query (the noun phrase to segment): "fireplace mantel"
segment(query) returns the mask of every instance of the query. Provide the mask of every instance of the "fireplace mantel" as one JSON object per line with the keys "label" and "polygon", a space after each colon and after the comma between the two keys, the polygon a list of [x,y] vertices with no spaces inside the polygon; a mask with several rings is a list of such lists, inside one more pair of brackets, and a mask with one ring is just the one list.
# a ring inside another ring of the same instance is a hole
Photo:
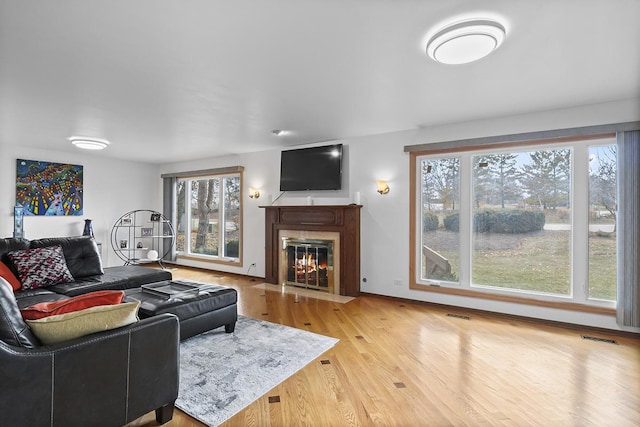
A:
{"label": "fireplace mantel", "polygon": [[266,247],[265,272],[265,281],[269,283],[278,284],[279,278],[278,269],[279,265],[278,258],[280,247],[279,234],[280,230],[321,231],[331,231],[340,233],[340,287],[339,294],[347,296],[358,296],[360,287],[360,215],[361,205],[306,205],[302,206],[262,206],[265,210],[265,243]]}

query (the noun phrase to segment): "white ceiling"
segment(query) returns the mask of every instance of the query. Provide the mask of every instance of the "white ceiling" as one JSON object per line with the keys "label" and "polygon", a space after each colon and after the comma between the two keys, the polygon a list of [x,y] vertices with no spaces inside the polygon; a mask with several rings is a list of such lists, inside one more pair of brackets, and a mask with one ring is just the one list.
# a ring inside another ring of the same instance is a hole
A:
{"label": "white ceiling", "polygon": [[[110,139],[112,145],[98,155],[153,162],[167,162],[254,151],[404,130],[413,128],[640,97],[640,0],[467,0],[0,0],[0,142],[57,150],[75,151],[67,139],[72,134]],[[448,66],[431,62],[424,53],[425,38],[448,20],[472,16],[501,18],[507,29],[507,38],[499,50],[483,60],[468,65]],[[272,129],[290,129],[288,136],[273,137]]]}

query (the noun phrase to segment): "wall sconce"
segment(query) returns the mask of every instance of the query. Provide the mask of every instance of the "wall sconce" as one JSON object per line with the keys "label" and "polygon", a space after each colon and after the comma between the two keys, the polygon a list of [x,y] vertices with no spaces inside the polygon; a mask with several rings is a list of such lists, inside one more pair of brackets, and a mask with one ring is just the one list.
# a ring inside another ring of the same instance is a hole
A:
{"label": "wall sconce", "polygon": [[382,195],[387,194],[390,190],[387,181],[383,180],[378,180],[377,182],[376,180],[377,186],[377,192]]}
{"label": "wall sconce", "polygon": [[260,193],[258,189],[254,188],[250,187],[252,188],[249,188],[249,198],[254,198],[256,199],[260,197]]}

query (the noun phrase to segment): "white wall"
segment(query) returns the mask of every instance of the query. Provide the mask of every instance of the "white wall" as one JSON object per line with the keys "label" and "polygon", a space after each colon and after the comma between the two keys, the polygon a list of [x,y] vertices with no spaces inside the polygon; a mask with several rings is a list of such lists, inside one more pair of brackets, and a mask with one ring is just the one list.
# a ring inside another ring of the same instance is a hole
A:
{"label": "white wall", "polygon": [[[361,274],[366,283],[360,282],[363,292],[500,312],[613,329],[618,329],[613,317],[465,297],[409,290],[409,155],[404,152],[404,146],[452,140],[632,121],[640,120],[640,99],[631,99],[615,102],[515,116],[444,125],[396,133],[340,140],[347,148],[345,175],[346,188],[339,192],[310,192],[315,204],[348,204],[353,202],[355,193],[360,191],[362,204],[361,255]],[[255,262],[258,267],[250,273],[257,276],[264,276],[264,210],[257,207],[278,197],[279,161],[280,150],[162,165],[161,173],[240,165],[245,167],[244,178],[245,194],[250,186],[261,189],[261,199],[253,200],[244,195],[244,263],[243,267],[215,266],[199,263],[192,264],[245,275],[250,263]],[[307,193],[285,193],[275,204],[282,205],[305,205]],[[387,179],[392,190],[383,197],[377,193],[375,183],[377,179]]]}
{"label": "white wall", "polygon": [[[438,126],[382,135],[340,140],[346,147],[344,189],[338,192],[311,192],[315,204],[348,204],[353,202],[355,193],[360,191],[362,204],[361,275],[368,280],[360,284],[363,292],[500,312],[613,329],[619,329],[612,317],[419,291],[409,290],[409,155],[403,152],[404,146],[450,140],[640,120],[640,98],[567,109]],[[0,140],[0,236],[11,236],[13,231],[13,207],[15,203],[15,163],[17,158],[79,164],[84,165],[84,217],[30,217],[25,219],[25,234],[27,238],[80,235],[86,218],[93,218],[96,237],[102,242],[105,265],[122,264],[109,247],[110,227],[123,213],[136,209],[161,210],[161,173],[244,165],[244,266],[236,267],[196,263],[192,265],[246,275],[249,264],[256,262],[256,269],[251,270],[250,275],[264,276],[264,210],[259,208],[278,196],[280,150],[165,164],[159,166],[112,159],[101,153],[81,152],[66,153],[28,148],[28,141],[19,146]],[[281,205],[306,204],[306,193],[287,193],[275,203]],[[376,179],[387,179],[392,191],[383,196],[376,193]],[[261,197],[256,200],[247,198],[248,187],[260,188]]]}
{"label": "white wall", "polygon": [[161,181],[157,166],[148,164],[111,159],[105,156],[102,152],[79,151],[71,153],[28,148],[28,143],[19,146],[0,142],[0,237],[11,237],[13,233],[13,208],[15,204],[16,159],[23,159],[83,165],[84,181],[83,216],[52,217],[32,216],[24,218],[24,232],[26,238],[33,239],[45,237],[82,235],[85,219],[92,219],[96,240],[102,243],[103,262],[105,266],[122,265],[122,262],[111,249],[110,240],[111,227],[122,214],[135,209],[145,209],[160,210],[161,206],[160,195]]}

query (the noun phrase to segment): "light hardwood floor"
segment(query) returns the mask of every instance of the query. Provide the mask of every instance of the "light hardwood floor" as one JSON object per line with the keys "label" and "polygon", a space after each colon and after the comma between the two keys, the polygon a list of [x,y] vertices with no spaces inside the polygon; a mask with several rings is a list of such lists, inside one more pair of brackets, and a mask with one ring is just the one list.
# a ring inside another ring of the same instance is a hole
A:
{"label": "light hardwood floor", "polygon": [[[239,314],[307,330],[340,339],[337,345],[226,422],[223,426],[544,426],[640,426],[640,340],[629,336],[618,336],[534,323],[475,312],[368,296],[360,297],[346,304],[264,290],[256,287],[261,281],[238,276],[178,267],[173,272],[175,278],[214,282],[234,287],[239,293]],[[170,427],[199,427],[204,425],[177,410]],[[137,426],[156,426],[151,413],[131,424]],[[616,344],[581,339],[582,334],[616,340]],[[280,403],[269,403],[269,396],[280,396]],[[465,319],[447,314],[470,316]]]}

